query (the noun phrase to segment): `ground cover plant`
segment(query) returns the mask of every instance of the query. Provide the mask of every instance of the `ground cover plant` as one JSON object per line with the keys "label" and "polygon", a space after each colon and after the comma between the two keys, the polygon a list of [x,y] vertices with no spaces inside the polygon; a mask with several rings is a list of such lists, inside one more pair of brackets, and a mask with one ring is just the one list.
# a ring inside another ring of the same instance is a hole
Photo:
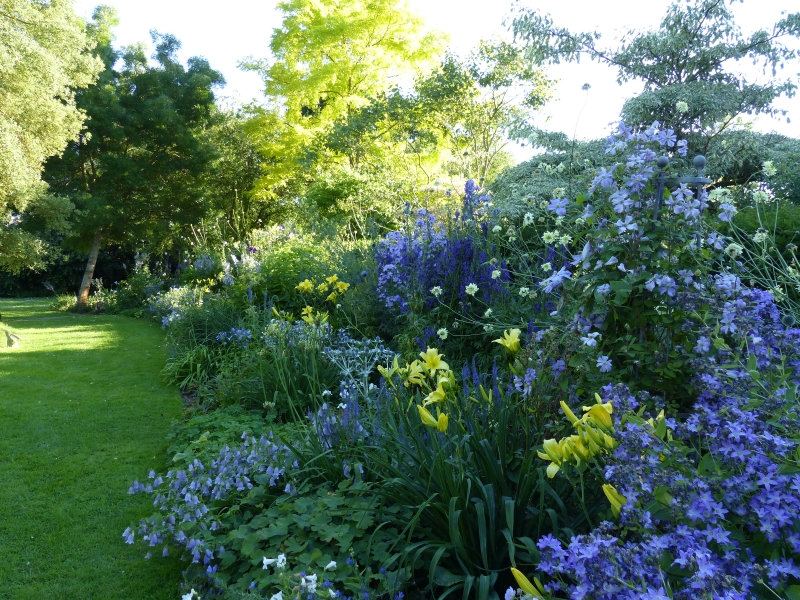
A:
{"label": "ground cover plant", "polygon": [[143,321],[119,317],[66,315],[48,310],[48,300],[0,300],[1,326],[21,336],[18,348],[0,347],[0,457],[0,471],[3,483],[0,498],[6,511],[0,525],[0,550],[4,558],[0,571],[0,598],[174,598],[173,592],[181,578],[181,566],[174,560],[155,565],[144,562],[143,553],[120,545],[116,530],[147,508],[147,503],[125,495],[130,478],[147,466],[163,461],[169,422],[180,414],[181,402],[176,390],[164,385],[157,374],[164,361],[161,330]]}

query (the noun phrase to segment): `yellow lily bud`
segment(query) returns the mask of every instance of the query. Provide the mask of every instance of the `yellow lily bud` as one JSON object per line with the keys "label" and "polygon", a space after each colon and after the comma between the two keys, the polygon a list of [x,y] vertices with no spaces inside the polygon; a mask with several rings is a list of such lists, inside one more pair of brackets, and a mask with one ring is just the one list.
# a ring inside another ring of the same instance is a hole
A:
{"label": "yellow lily bud", "polygon": [[422,423],[427,426],[432,427],[438,427],[438,420],[425,408],[421,406],[417,406]]}
{"label": "yellow lily bud", "polygon": [[627,503],[627,499],[619,493],[613,485],[609,484],[604,484],[602,487],[604,493],[611,504],[612,512],[616,518],[620,515],[621,507]]}
{"label": "yellow lily bud", "polygon": [[591,457],[586,447],[582,444],[580,438],[576,435],[572,435],[566,441],[571,452],[579,461],[588,462]]}
{"label": "yellow lily bud", "polygon": [[332,302],[336,302],[338,296],[337,296],[336,292],[332,292],[327,296],[325,300],[328,301]]}
{"label": "yellow lily bud", "polygon": [[578,423],[578,418],[574,414],[569,407],[563,400],[560,403],[562,410],[565,414],[570,422],[573,426],[577,421]]}
{"label": "yellow lily bud", "polygon": [[512,566],[511,571],[520,589],[525,593],[530,595],[535,598],[542,598],[540,593],[527,578],[524,574]]}
{"label": "yellow lily bud", "polygon": [[448,415],[441,413],[438,418],[437,425],[437,429],[442,433],[446,433],[449,421]]}

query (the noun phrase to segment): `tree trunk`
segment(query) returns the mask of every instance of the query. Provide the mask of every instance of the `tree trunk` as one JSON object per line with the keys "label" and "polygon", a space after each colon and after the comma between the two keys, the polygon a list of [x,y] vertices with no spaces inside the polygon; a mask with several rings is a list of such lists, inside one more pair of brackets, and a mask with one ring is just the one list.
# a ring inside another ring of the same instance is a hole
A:
{"label": "tree trunk", "polygon": [[77,299],[77,306],[86,306],[88,299],[91,282],[96,264],[99,252],[102,234],[102,230],[98,229],[95,234],[89,254],[85,271]]}

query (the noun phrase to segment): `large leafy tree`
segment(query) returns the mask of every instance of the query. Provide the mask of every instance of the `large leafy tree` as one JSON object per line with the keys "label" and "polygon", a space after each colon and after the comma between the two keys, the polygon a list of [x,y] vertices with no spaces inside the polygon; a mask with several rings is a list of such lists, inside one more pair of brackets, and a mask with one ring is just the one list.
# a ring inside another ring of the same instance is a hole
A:
{"label": "large leafy tree", "polygon": [[[743,115],[779,114],[772,104],[778,97],[794,94],[796,83],[789,77],[779,77],[779,71],[797,57],[797,51],[787,42],[800,35],[800,13],[786,14],[770,28],[745,36],[735,22],[730,6],[734,0],[691,0],[669,6],[659,28],[652,31],[628,31],[618,42],[617,47],[603,45],[598,32],[575,33],[555,25],[550,17],[529,9],[522,10],[513,22],[514,33],[524,44],[525,56],[539,64],[578,61],[583,56],[616,68],[618,82],[639,81],[643,84],[642,92],[625,103],[622,116],[629,124],[637,125],[657,120],[669,124],[680,137],[688,138],[693,153],[713,154],[723,149],[720,143]],[[752,82],[746,74],[731,70],[732,62],[748,60],[772,76],[763,82]],[[714,161],[709,159],[709,167],[714,169]]]}
{"label": "large leafy tree", "polygon": [[85,304],[100,245],[111,243],[135,246],[147,241],[152,245],[168,237],[173,230],[183,224],[199,221],[207,209],[201,184],[201,175],[215,155],[212,146],[202,142],[199,131],[210,123],[214,107],[213,87],[224,82],[203,58],[190,58],[186,67],[175,58],[181,43],[172,36],[152,33],[156,47],[153,65],[149,64],[141,46],[129,47],[120,52],[112,47],[112,31],[117,22],[113,9],[101,7],[95,11],[94,22],[88,29],[97,41],[96,53],[105,66],[97,85],[77,93],[77,104],[89,117],[77,140],[69,145],[61,158],[50,160],[44,176],[54,191],[70,198],[78,207],[80,216],[74,224],[74,235],[67,242],[89,250],[87,265],[78,296],[79,303]]}
{"label": "large leafy tree", "polygon": [[26,210],[36,214],[50,225],[63,221],[64,214],[70,207],[68,203],[48,197],[40,176],[43,161],[63,150],[67,142],[76,139],[85,115],[75,104],[75,90],[84,88],[93,82],[103,65],[91,52],[92,42],[86,32],[83,20],[74,13],[71,0],[0,0],[0,149],[0,268],[16,272],[25,267],[40,267],[45,249],[41,239],[18,225],[19,215]]}
{"label": "large leafy tree", "polygon": [[337,154],[350,156],[351,162],[392,161],[405,160],[423,175],[426,185],[440,170],[461,178],[483,181],[495,175],[505,163],[510,136],[525,125],[532,115],[550,96],[549,82],[540,69],[534,68],[506,45],[482,45],[464,60],[450,54],[430,73],[419,76],[413,90],[406,91],[396,88],[375,98],[368,104],[340,118],[327,134],[325,145]]}
{"label": "large leafy tree", "polygon": [[315,145],[315,139],[340,117],[354,112],[402,78],[434,59],[440,47],[437,37],[423,31],[422,22],[407,9],[404,3],[393,0],[285,0],[277,5],[284,15],[281,27],[274,30],[270,45],[274,59],[246,61],[243,66],[259,73],[263,77],[268,104],[253,117],[251,130],[258,141],[265,159],[263,176],[260,187],[263,194],[279,193],[309,160],[319,158],[320,148]]}

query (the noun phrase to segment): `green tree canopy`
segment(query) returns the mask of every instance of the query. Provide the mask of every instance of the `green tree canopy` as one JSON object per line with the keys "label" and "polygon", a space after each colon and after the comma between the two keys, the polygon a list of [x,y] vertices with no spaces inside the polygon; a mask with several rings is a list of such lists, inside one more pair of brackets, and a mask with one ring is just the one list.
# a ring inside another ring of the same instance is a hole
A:
{"label": "green tree canopy", "polygon": [[52,0],[45,2],[30,0],[0,0],[0,149],[0,268],[16,272],[25,267],[41,267],[45,246],[39,238],[17,225],[18,215],[27,209],[34,212],[51,225],[62,223],[69,204],[46,197],[40,174],[44,160],[61,152],[69,141],[76,139],[85,115],[75,104],[75,90],[84,88],[93,82],[103,65],[91,52],[92,42],[87,35],[83,21],[73,12],[71,0]]}
{"label": "green tree canopy", "polygon": [[181,43],[172,36],[151,32],[156,46],[153,66],[148,63],[142,45],[115,51],[111,45],[116,18],[113,9],[101,7],[94,12],[94,22],[89,29],[97,41],[96,53],[106,64],[97,85],[77,93],[77,104],[90,118],[76,140],[69,145],[61,158],[48,161],[45,176],[53,191],[70,198],[80,210],[74,226],[74,234],[67,242],[79,248],[91,248],[79,299],[85,302],[98,250],[103,242],[137,247],[144,239],[153,247],[183,224],[200,221],[207,208],[201,184],[204,171],[215,155],[212,146],[202,142],[199,131],[210,124],[214,109],[214,86],[224,83],[223,77],[202,58],[190,58],[186,67],[175,57]]}
{"label": "green tree canopy", "polygon": [[[734,0],[691,0],[670,5],[658,29],[653,31],[629,31],[620,39],[617,48],[602,46],[598,32],[575,33],[555,25],[550,17],[528,9],[523,10],[513,21],[514,34],[524,43],[524,55],[538,64],[578,61],[583,55],[617,69],[618,82],[639,81],[643,83],[643,92],[625,103],[622,116],[627,123],[636,126],[656,120],[669,124],[679,136],[688,138],[692,153],[712,154],[718,137],[743,115],[778,114],[772,103],[780,96],[793,94],[797,83],[790,77],[779,77],[779,71],[796,58],[799,52],[790,43],[800,35],[800,13],[786,14],[769,29],[761,29],[746,37],[735,22],[730,6]],[[753,83],[746,75],[731,71],[731,61],[749,61],[771,76],[766,83]],[[709,167],[714,167],[710,156]]]}
{"label": "green tree canopy", "polygon": [[263,180],[260,185],[262,193],[273,193],[299,172],[298,168],[317,155],[320,149],[314,147],[314,139],[339,118],[361,107],[402,78],[434,60],[440,49],[439,37],[424,32],[421,20],[412,14],[405,5],[394,0],[287,0],[277,5],[284,15],[282,26],[274,30],[270,45],[274,59],[250,60],[243,63],[244,67],[258,72],[264,80],[267,107],[257,110],[251,126],[254,136],[259,142],[265,160]]}

